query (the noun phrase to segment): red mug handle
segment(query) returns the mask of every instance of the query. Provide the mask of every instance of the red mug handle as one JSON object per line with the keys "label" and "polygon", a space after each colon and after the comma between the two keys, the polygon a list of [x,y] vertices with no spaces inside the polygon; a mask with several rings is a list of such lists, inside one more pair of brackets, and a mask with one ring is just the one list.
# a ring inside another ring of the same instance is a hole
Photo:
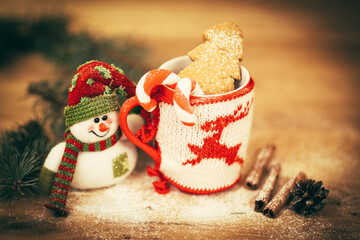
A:
{"label": "red mug handle", "polygon": [[160,155],[156,149],[144,143],[133,134],[130,130],[128,126],[127,119],[127,117],[130,111],[135,107],[139,105],[138,99],[135,95],[124,102],[120,110],[119,115],[119,120],[120,126],[123,132],[128,139],[134,144],[143,150],[151,157],[152,157],[155,162],[158,163],[160,159]]}
{"label": "red mug handle", "polygon": [[156,191],[160,194],[165,194],[169,192],[169,188],[167,186],[167,182],[164,178],[162,174],[158,169],[161,157],[158,151],[154,148],[144,143],[133,134],[130,130],[127,123],[127,117],[130,111],[135,107],[139,105],[138,99],[134,96],[129,99],[125,101],[120,110],[119,115],[119,120],[120,126],[123,132],[128,139],[134,144],[143,150],[151,157],[152,157],[156,164],[155,168],[147,167],[147,171],[149,176],[155,176],[159,177],[159,181],[152,182]]}

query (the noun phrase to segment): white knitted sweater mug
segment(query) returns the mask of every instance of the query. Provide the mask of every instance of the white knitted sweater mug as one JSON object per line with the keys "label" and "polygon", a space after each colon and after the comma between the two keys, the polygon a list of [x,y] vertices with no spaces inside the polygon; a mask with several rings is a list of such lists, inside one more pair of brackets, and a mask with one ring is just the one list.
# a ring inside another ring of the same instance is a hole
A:
{"label": "white knitted sweater mug", "polygon": [[[239,88],[227,93],[216,95],[190,96],[190,103],[197,120],[195,126],[185,126],[179,119],[175,112],[172,98],[174,90],[165,86],[160,86],[157,93],[152,96],[159,104],[152,116],[156,125],[155,148],[144,143],[136,137],[129,131],[125,119],[130,110],[139,104],[135,96],[124,103],[120,111],[120,125],[128,139],[149,154],[155,160],[155,168],[148,168],[148,173],[159,177],[160,181],[153,182],[157,193],[167,193],[168,189],[165,183],[167,181],[182,190],[189,192],[203,194],[217,192],[231,187],[240,179],[242,166],[246,155],[252,120],[253,106],[254,82],[245,68],[241,67],[242,80]],[[177,73],[192,62],[189,58],[185,56],[173,59],[163,64],[160,68]]]}

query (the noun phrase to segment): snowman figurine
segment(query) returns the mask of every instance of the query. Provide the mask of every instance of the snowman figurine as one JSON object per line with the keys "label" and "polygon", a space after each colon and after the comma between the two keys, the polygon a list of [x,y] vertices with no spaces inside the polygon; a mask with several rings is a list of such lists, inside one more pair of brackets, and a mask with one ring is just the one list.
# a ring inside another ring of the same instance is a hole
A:
{"label": "snowman figurine", "polygon": [[[135,95],[135,84],[126,77],[121,69],[103,62],[91,61],[80,66],[72,80],[69,90],[69,104],[64,111],[67,129],[65,136],[66,141],[58,144],[51,150],[40,173],[39,182],[39,192],[50,194],[49,203],[44,206],[55,211],[55,216],[67,216],[66,199],[70,188],[83,189],[95,189],[114,185],[128,176],[136,166],[137,154],[135,146],[122,134],[119,124],[118,113],[119,109],[118,94],[130,97]],[[135,114],[129,114],[128,123],[132,132],[136,132],[143,124],[142,118]]]}

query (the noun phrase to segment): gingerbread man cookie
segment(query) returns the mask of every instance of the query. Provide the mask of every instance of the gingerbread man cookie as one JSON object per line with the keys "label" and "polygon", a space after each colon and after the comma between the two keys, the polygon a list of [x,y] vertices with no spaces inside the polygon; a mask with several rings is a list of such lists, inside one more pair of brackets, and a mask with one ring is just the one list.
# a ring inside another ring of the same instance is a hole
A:
{"label": "gingerbread man cookie", "polygon": [[242,32],[236,24],[231,22],[226,22],[212,27],[203,33],[204,43],[200,45],[188,53],[188,55],[194,62],[181,71],[178,75],[182,78],[189,78],[197,82],[203,90],[205,94],[209,95],[214,94],[220,94],[234,90],[234,79],[241,80],[239,63],[243,57],[243,45]]}

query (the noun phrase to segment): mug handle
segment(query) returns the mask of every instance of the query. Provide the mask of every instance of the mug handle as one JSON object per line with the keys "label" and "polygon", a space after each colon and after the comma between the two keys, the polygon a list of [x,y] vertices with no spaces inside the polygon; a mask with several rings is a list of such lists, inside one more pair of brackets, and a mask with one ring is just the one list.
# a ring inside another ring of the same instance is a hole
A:
{"label": "mug handle", "polygon": [[128,139],[134,144],[143,150],[152,158],[153,158],[156,163],[160,160],[160,156],[157,150],[154,148],[144,143],[133,134],[129,128],[127,121],[127,116],[131,110],[135,107],[139,105],[139,103],[135,95],[124,102],[120,110],[119,115],[119,120],[120,126],[123,132]]}
{"label": "mug handle", "polygon": [[146,152],[155,162],[155,168],[147,167],[147,171],[149,176],[157,176],[160,180],[152,183],[156,191],[160,194],[165,194],[169,192],[169,188],[167,186],[167,182],[164,178],[162,173],[158,170],[161,159],[159,152],[154,148],[144,143],[139,139],[131,132],[127,123],[127,116],[132,109],[137,106],[140,105],[138,100],[135,95],[124,102],[120,110],[119,115],[119,120],[120,126],[123,132],[128,139],[134,144]]}

